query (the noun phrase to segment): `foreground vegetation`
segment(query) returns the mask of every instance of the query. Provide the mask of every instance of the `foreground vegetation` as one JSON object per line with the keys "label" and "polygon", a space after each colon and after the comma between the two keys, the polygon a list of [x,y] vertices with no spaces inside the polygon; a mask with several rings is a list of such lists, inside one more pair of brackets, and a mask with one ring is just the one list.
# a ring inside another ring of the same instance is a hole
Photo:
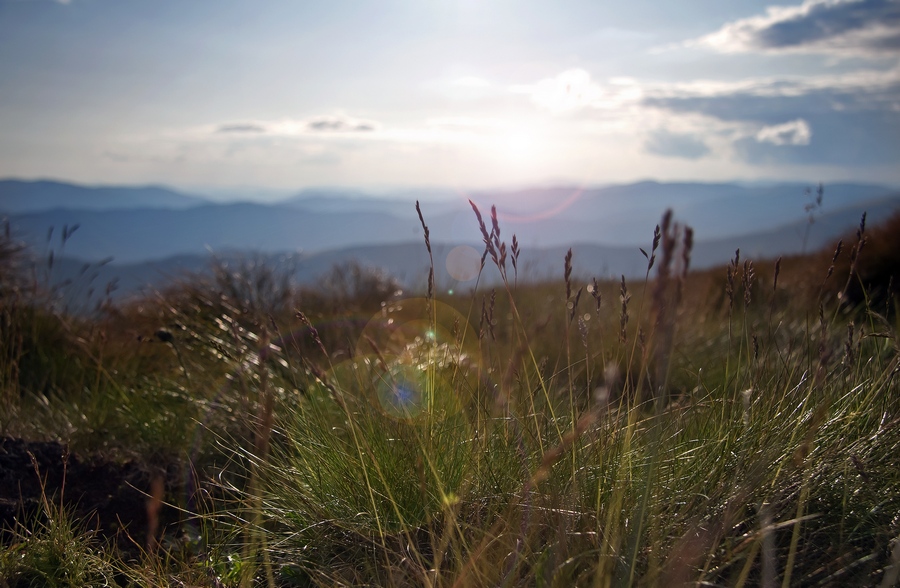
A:
{"label": "foreground vegetation", "polygon": [[[647,278],[639,284],[572,275],[570,257],[560,261],[560,283],[519,284],[517,242],[504,243],[496,216],[476,212],[485,240],[484,263],[497,265],[504,283],[465,295],[440,295],[431,277],[421,298],[405,296],[389,279],[353,266],[338,267],[316,291],[293,287],[286,276],[251,261],[180,281],[121,307],[103,304],[88,316],[58,311],[60,293],[40,291],[9,236],[0,245],[0,437],[0,458],[19,447],[30,457],[17,475],[20,494],[1,538],[0,586],[455,586],[894,585],[900,573],[900,411],[896,277],[899,219],[868,233],[864,225],[835,251],[769,262],[745,261],[738,252],[726,269],[688,273],[693,234],[666,215],[647,246]],[[128,519],[78,484],[100,471],[110,484],[133,487],[139,512]],[[51,456],[70,464],[55,476]]]}

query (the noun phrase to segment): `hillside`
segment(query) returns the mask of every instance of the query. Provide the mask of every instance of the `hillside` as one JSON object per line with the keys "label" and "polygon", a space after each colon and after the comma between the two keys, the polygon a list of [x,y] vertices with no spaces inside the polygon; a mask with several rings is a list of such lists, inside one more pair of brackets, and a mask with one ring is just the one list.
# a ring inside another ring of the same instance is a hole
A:
{"label": "hillside", "polygon": [[[178,255],[202,255],[211,251],[252,250],[267,253],[290,251],[314,254],[347,247],[392,245],[421,239],[413,201],[363,198],[358,193],[318,192],[277,205],[242,203],[166,207],[164,198],[138,208],[95,209],[91,206],[112,193],[87,191],[91,198],[69,201],[68,208],[8,215],[15,235],[41,251],[50,228],[79,225],[78,235],[66,245],[66,255],[89,261],[112,256],[118,264],[145,262]],[[734,240],[738,236],[750,243],[753,235],[772,233],[753,248],[766,256],[790,251],[803,242],[807,221],[805,207],[810,201],[801,186],[786,184],[769,187],[747,187],[731,184],[663,184],[646,182],[579,191],[566,188],[551,188],[514,192],[478,193],[471,195],[485,212],[496,202],[507,239],[515,232],[524,248],[535,249],[567,246],[575,242],[612,247],[643,247],[664,210],[672,208],[678,220],[693,227],[698,241]],[[874,218],[900,204],[900,192],[877,186],[839,184],[827,187],[821,207],[813,212],[816,222],[810,229],[810,249],[820,246],[857,221],[862,210],[869,210]],[[435,243],[478,243],[481,239],[467,199],[421,201]],[[782,229],[794,223],[803,227],[792,235]],[[178,200],[181,206],[196,201]]]}
{"label": "hillside", "polygon": [[0,181],[0,214],[22,214],[46,211],[61,208],[73,210],[97,210],[150,208],[183,209],[208,203],[204,198],[187,195],[161,186],[146,186],[136,187],[112,186],[92,187],[52,181],[25,181],[8,179]]}
{"label": "hillside", "polygon": [[[208,272],[212,263],[238,264],[243,260],[261,261],[292,279],[296,285],[314,285],[336,265],[355,263],[390,275],[405,288],[421,291],[425,288],[429,265],[429,256],[422,240],[417,238],[399,243],[336,248],[318,252],[270,251],[224,248],[199,254],[174,255],[166,258],[132,263],[109,262],[101,265],[67,256],[56,259],[54,268],[48,276],[42,263],[39,272],[47,282],[58,285],[65,283],[65,296],[73,307],[86,308],[105,295],[107,284],[114,284],[112,300],[123,300],[149,290],[157,289],[189,274]],[[736,249],[740,249],[744,258],[759,260],[803,253],[803,234],[810,229],[806,252],[812,252],[831,245],[837,239],[853,231],[865,211],[869,226],[875,226],[900,208],[900,203],[889,201],[867,207],[850,207],[839,212],[823,215],[810,227],[806,221],[790,223],[774,229],[706,241],[700,234],[694,245],[691,268],[704,269],[727,263]],[[643,278],[647,263],[637,246],[611,246],[580,242],[572,244],[574,275],[580,278],[615,278],[622,275],[629,279]],[[465,272],[454,271],[451,251],[464,246],[469,252],[469,259],[478,259],[484,245],[473,240],[466,243],[434,243],[435,282],[442,291],[460,291],[474,287],[474,281],[465,279]],[[523,245],[518,272],[520,282],[533,282],[558,278],[568,246],[533,248]],[[500,275],[488,263],[480,280],[480,285],[497,285]],[[648,233],[644,248],[648,248],[652,235]],[[433,241],[439,237],[432,232]]]}

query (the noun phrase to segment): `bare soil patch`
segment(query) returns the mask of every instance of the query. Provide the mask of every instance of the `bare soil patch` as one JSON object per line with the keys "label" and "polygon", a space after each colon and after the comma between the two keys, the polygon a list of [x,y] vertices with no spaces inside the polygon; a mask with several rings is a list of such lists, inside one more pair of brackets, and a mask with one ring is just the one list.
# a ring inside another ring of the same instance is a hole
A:
{"label": "bare soil patch", "polygon": [[[185,484],[180,467],[176,465],[166,468],[152,467],[134,460],[119,462],[97,455],[81,455],[70,453],[66,445],[53,441],[28,441],[0,436],[0,543],[9,542],[15,535],[14,530],[32,529],[36,520],[43,515],[42,496],[56,504],[61,504],[89,529],[97,532],[102,538],[115,539],[121,548],[131,550],[147,544],[149,531],[156,517],[156,537],[176,531],[184,518],[175,506],[184,494]],[[163,495],[155,516],[147,514],[155,481],[163,483]]]}

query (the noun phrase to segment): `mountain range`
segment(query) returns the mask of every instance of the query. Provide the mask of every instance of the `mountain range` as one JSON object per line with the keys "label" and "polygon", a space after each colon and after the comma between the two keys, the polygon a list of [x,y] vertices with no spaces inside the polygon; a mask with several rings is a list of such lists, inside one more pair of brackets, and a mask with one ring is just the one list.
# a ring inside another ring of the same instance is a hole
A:
{"label": "mountain range", "polygon": [[[288,268],[297,282],[312,282],[334,265],[351,260],[389,272],[407,287],[423,288],[428,270],[428,256],[413,198],[421,195],[421,207],[433,246],[437,284],[447,289],[469,286],[445,261],[455,248],[477,258],[482,250],[481,233],[468,199],[476,203],[489,226],[491,203],[497,206],[501,238],[509,242],[515,233],[523,251],[519,266],[522,280],[561,276],[563,255],[570,246],[574,249],[576,275],[642,277],[646,262],[637,247],[649,248],[653,228],[666,208],[673,208],[676,220],[695,229],[693,267],[702,268],[726,262],[739,246],[746,256],[771,257],[822,248],[852,229],[864,211],[872,224],[900,209],[900,191],[888,187],[846,183],[825,186],[823,199],[817,205],[814,192],[799,184],[748,186],[733,184],[671,183],[646,182],[593,188],[555,187],[461,193],[439,191],[373,196],[358,191],[308,190],[274,205],[243,202],[219,203],[160,187],[91,188],[55,182],[25,182],[0,180],[0,216],[5,215],[16,238],[26,242],[38,258],[53,251],[57,261],[53,282],[67,280],[85,292],[117,279],[116,297],[126,296],[141,288],[161,284],[186,271],[203,271],[213,254],[224,261],[251,254]],[[78,229],[63,245],[60,233]],[[488,269],[483,280],[490,282],[498,277]],[[98,260],[113,257],[100,267]]]}
{"label": "mountain range", "polygon": [[92,187],[46,180],[38,181],[0,180],[0,212],[11,214],[19,214],[41,212],[60,208],[78,210],[102,210],[143,208],[184,209],[208,203],[208,201],[200,197],[185,194],[160,186],[122,187],[104,186]]}

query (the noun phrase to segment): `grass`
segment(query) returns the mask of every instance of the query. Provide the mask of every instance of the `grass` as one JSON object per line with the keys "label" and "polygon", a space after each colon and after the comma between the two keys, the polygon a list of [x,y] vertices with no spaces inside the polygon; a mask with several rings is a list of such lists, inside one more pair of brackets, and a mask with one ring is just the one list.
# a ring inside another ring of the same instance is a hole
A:
{"label": "grass", "polygon": [[13,588],[24,587],[108,586],[114,580],[115,570],[109,554],[94,542],[92,534],[75,522],[69,519],[64,508],[49,504],[42,518],[31,521],[27,528],[22,528],[0,555],[0,586]]}
{"label": "grass", "polygon": [[[355,267],[339,268],[327,282],[330,296],[296,287],[270,268],[254,264],[176,283],[162,293],[81,320],[57,311],[25,279],[0,284],[3,330],[1,435],[63,440],[79,453],[175,470],[161,499],[180,508],[178,521],[151,537],[130,537],[132,548],[72,520],[73,504],[44,499],[38,513],[9,529],[0,555],[0,575],[9,586],[43,585],[59,571],[57,585],[312,586],[354,585],[421,586],[893,585],[900,569],[900,426],[898,332],[890,229],[860,230],[836,256],[824,252],[773,262],[742,259],[738,252],[727,268],[689,273],[692,235],[667,214],[648,243],[646,280],[636,283],[572,276],[570,256],[561,261],[560,283],[529,284],[517,276],[518,242],[508,248],[495,215],[474,211],[485,241],[485,262],[497,265],[503,284],[464,296],[439,297],[431,283],[423,298],[399,295],[391,282]],[[24,253],[7,244],[0,248],[0,263],[16,267]],[[426,215],[419,209],[427,248],[432,251]]]}

